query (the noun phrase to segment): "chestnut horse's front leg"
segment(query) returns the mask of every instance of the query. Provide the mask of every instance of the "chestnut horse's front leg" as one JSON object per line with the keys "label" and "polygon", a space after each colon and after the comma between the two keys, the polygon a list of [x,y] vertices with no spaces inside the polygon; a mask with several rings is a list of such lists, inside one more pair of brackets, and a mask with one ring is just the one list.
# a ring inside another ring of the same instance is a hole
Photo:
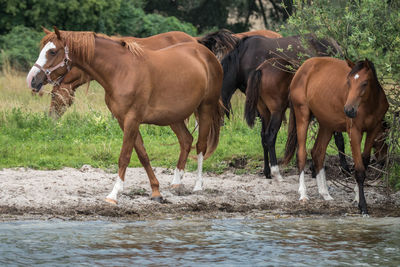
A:
{"label": "chestnut horse's front leg", "polygon": [[366,177],[365,169],[362,158],[361,153],[361,146],[362,132],[358,129],[356,127],[352,127],[352,128],[348,130],[349,133],[352,152],[353,159],[355,167],[355,178],[357,182],[358,187],[359,201],[358,206],[362,214],[368,214],[367,206],[364,194],[364,188],[363,190],[364,181]]}
{"label": "chestnut horse's front leg", "polygon": [[152,199],[159,201],[161,201],[161,196],[159,192],[159,184],[151,168],[148,157],[143,145],[143,141],[139,132],[139,123],[133,120],[122,124],[124,133],[122,148],[120,153],[119,162],[119,166],[118,177],[111,193],[106,197],[106,201],[113,204],[117,204],[118,195],[123,189],[124,182],[126,170],[129,164],[131,158],[133,147],[135,147],[138,157],[145,169],[148,175],[151,184],[152,190]]}

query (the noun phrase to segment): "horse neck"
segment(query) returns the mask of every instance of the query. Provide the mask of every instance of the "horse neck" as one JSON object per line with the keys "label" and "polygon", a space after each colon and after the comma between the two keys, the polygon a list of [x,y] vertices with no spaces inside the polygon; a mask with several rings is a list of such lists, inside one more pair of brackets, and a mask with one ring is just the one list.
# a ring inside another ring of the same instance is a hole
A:
{"label": "horse neck", "polygon": [[[118,43],[113,41],[101,38],[95,38],[95,42],[94,55],[92,60],[88,62],[72,54],[71,55],[72,62],[78,66],[82,70],[86,73],[93,79],[99,82],[106,91],[110,90],[112,88],[112,84],[116,83],[113,81],[117,79],[117,75],[112,75],[123,68],[133,67],[133,64],[124,64],[126,58],[124,59],[127,53],[127,49],[123,47]],[[112,54],[112,60],[110,60],[110,54]]]}
{"label": "horse neck", "polygon": [[231,64],[228,63],[223,61],[222,66],[223,66],[224,74],[223,82],[221,91],[221,95],[222,101],[225,107],[229,110],[231,106],[230,101],[237,88],[237,73],[236,69],[238,69],[234,66],[227,66]]}
{"label": "horse neck", "polygon": [[[388,103],[384,92],[382,87],[377,79],[378,78],[374,79],[373,80],[373,85],[371,89],[371,91],[366,101],[365,102],[367,106],[371,107],[375,107],[377,106],[376,102],[380,103],[378,106],[378,108],[383,108],[382,103],[386,104]],[[372,112],[375,113],[376,111],[376,109],[372,109]]]}

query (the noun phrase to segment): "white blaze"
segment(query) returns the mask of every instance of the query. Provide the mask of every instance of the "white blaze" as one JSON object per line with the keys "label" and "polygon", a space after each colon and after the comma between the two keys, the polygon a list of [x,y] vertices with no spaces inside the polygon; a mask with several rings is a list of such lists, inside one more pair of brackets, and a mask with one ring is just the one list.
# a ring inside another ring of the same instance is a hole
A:
{"label": "white blaze", "polygon": [[[48,50],[55,48],[57,48],[56,47],[53,42],[48,42],[43,48],[41,51],[37,60],[35,63],[42,67],[46,64],[47,60],[46,55]],[[29,88],[33,88],[31,86],[31,82],[34,76],[36,76],[40,71],[39,67],[33,66],[28,74],[27,79],[27,84]]]}

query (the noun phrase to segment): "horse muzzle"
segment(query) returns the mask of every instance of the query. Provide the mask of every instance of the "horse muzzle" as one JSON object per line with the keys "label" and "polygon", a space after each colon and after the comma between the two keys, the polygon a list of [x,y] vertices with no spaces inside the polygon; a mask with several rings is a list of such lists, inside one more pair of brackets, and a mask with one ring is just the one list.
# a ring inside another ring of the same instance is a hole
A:
{"label": "horse muzzle", "polygon": [[351,106],[349,107],[345,106],[344,109],[344,111],[347,117],[351,118],[355,118],[357,114],[357,108],[353,107],[355,106]]}
{"label": "horse muzzle", "polygon": [[43,85],[43,81],[40,82],[39,80],[34,77],[33,76],[30,86],[31,87],[33,91],[38,92],[40,91]]}

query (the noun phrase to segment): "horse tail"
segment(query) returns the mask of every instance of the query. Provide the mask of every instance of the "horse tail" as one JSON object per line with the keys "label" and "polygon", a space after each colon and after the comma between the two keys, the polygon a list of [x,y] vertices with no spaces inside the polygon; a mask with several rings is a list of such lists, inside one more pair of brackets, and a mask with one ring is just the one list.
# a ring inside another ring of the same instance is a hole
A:
{"label": "horse tail", "polygon": [[257,70],[250,74],[248,85],[246,92],[245,113],[245,117],[247,124],[251,127],[255,126],[254,125],[255,118],[257,113],[257,105],[259,98],[260,85],[262,76],[262,72],[259,68]]}
{"label": "horse tail", "polygon": [[282,163],[285,165],[287,165],[293,157],[297,147],[298,142],[297,141],[296,118],[295,120],[295,118],[294,109],[292,103],[290,103],[290,112],[289,119],[288,132],[288,136],[285,148],[285,154]]}
{"label": "horse tail", "polygon": [[211,156],[212,154],[216,149],[219,142],[220,127],[221,127],[223,121],[224,111],[224,107],[220,99],[217,105],[215,105],[215,109],[212,116],[212,121],[210,129],[207,140],[207,147],[206,152],[204,156],[204,160]]}

